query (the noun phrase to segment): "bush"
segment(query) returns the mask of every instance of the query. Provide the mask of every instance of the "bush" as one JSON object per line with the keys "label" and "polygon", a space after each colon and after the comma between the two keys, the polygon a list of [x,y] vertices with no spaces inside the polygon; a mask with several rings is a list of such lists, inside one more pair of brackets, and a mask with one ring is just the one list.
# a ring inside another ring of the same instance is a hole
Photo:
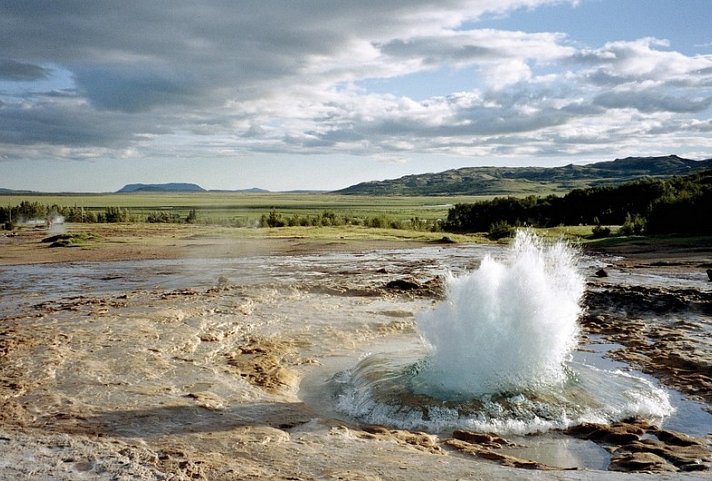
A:
{"label": "bush", "polygon": [[105,223],[121,223],[129,221],[129,215],[128,210],[117,207],[107,207],[103,218]]}
{"label": "bush", "polygon": [[175,213],[170,213],[163,211],[159,212],[154,212],[149,214],[146,218],[146,223],[180,223],[181,219],[179,215]]}
{"label": "bush", "polygon": [[511,225],[505,221],[497,221],[490,226],[489,231],[487,237],[492,240],[496,240],[509,237],[513,237],[515,232],[515,228]]}
{"label": "bush", "polygon": [[630,213],[627,213],[624,223],[618,231],[618,235],[624,236],[637,235],[641,235],[645,231],[646,221],[643,217],[637,214],[632,216]]}
{"label": "bush", "polygon": [[592,237],[595,238],[603,238],[608,237],[610,236],[612,232],[610,227],[597,224],[599,225],[595,225],[592,229]]}
{"label": "bush", "polygon": [[367,218],[366,224],[368,227],[375,228],[384,228],[388,225],[388,221],[384,215],[379,216]]}
{"label": "bush", "polygon": [[283,227],[287,224],[282,218],[281,214],[277,213],[275,210],[271,210],[268,215],[263,214],[260,219],[260,224],[259,222],[260,227],[271,227],[269,228],[278,227]]}

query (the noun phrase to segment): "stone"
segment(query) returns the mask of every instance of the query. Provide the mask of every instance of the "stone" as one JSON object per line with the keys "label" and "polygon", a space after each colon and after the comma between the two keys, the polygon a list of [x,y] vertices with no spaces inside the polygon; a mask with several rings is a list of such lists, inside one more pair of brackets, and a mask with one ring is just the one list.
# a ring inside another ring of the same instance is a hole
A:
{"label": "stone", "polygon": [[663,458],[655,454],[647,452],[626,453],[614,454],[611,458],[609,469],[613,471],[632,472],[639,472],[643,471],[650,472],[676,472],[677,470],[674,466],[670,464]]}
{"label": "stone", "polygon": [[386,285],[386,289],[403,290],[413,290],[421,288],[423,286],[415,280],[405,279],[395,279],[397,280],[389,281]]}
{"label": "stone", "polygon": [[514,446],[514,443],[512,443],[506,439],[499,436],[487,433],[481,433],[458,430],[453,431],[453,438],[473,444],[479,444],[485,446],[498,448],[504,446]]}

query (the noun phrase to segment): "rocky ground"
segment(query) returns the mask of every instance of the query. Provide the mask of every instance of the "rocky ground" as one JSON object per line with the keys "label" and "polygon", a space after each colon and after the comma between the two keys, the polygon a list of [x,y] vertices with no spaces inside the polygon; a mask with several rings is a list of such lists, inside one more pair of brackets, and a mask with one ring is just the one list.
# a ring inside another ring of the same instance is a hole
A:
{"label": "rocky ground", "polygon": [[[305,282],[286,292],[267,286],[243,287],[218,278],[211,289],[145,290],[113,295],[85,295],[38,303],[20,314],[0,318],[0,479],[213,480],[270,479],[396,480],[481,479],[611,480],[616,479],[710,479],[710,438],[696,438],[658,428],[638,418],[609,425],[583,425],[561,434],[598,443],[611,453],[609,471],[573,470],[571,465],[550,465],[504,453],[512,441],[489,433],[453,432],[438,435],[350,423],[317,412],[299,397],[299,384],[304,375],[330,357],[389,336],[413,332],[413,310],[441,296],[439,280],[388,274],[386,268],[377,282],[364,283],[364,273],[344,273],[328,283]],[[592,275],[586,300],[587,312],[581,321],[585,336],[601,336],[622,346],[611,354],[632,364],[710,406],[712,379],[710,289],[656,289],[620,285]],[[669,258],[667,265],[635,253],[610,258],[608,273],[636,270],[703,269],[712,257],[707,251]],[[288,252],[292,249],[361,249],[369,246],[320,243],[309,247],[302,239],[242,243],[241,252]],[[36,248],[17,244],[5,259],[14,264]],[[285,322],[292,314],[309,308],[316,318],[300,324]],[[129,250],[116,249],[115,258],[138,254],[133,243]],[[335,332],[330,322],[336,311],[340,313],[340,332]],[[154,246],[142,252],[152,256],[162,250]],[[676,313],[696,313],[680,322]],[[236,247],[225,247],[225,255],[234,254]],[[175,249],[204,249],[182,245]],[[623,474],[619,471],[657,474]]]}

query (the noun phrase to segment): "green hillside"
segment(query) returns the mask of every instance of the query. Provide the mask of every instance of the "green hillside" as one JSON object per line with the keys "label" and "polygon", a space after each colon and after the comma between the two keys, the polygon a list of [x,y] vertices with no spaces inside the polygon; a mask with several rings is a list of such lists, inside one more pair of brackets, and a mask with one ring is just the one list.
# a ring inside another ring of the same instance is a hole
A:
{"label": "green hillside", "polygon": [[405,176],[397,179],[365,182],[335,192],[340,194],[373,195],[431,196],[436,195],[506,195],[556,193],[564,193],[576,188],[582,188],[606,185],[617,185],[644,177],[662,178],[678,175],[685,175],[712,168],[712,159],[697,161],[672,155],[663,157],[633,157],[583,165],[569,165],[561,167],[471,167],[449,170],[443,172]]}

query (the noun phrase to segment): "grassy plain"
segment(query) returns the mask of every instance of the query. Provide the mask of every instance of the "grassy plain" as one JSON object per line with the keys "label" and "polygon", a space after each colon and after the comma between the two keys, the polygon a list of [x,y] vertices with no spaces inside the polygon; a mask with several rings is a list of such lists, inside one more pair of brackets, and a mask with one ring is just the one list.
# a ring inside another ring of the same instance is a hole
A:
{"label": "grassy plain", "polygon": [[[423,196],[419,197],[343,195],[326,193],[258,193],[203,192],[197,193],[67,194],[22,194],[0,195],[0,205],[14,206],[24,201],[50,206],[80,207],[98,213],[103,212],[109,207],[125,208],[135,218],[141,220],[151,213],[164,212],[186,218],[191,209],[195,209],[197,217],[196,224],[152,224],[140,222],[118,224],[67,224],[67,230],[72,233],[89,233],[98,235],[85,249],[103,249],[110,246],[139,247],[159,246],[206,243],[216,240],[221,243],[237,239],[247,242],[257,242],[261,239],[308,240],[315,243],[343,242],[404,242],[425,243],[442,242],[444,236],[457,243],[490,242],[483,233],[472,235],[461,235],[444,232],[432,232],[427,229],[420,230],[367,227],[363,225],[310,226],[291,226],[257,229],[259,218],[273,210],[286,219],[292,216],[318,216],[326,212],[352,219],[365,219],[381,215],[406,224],[415,217],[428,222],[446,218],[450,207],[458,203],[467,203],[491,199],[491,196]],[[545,229],[534,229],[538,235],[548,238],[563,238],[583,243],[590,243],[591,226],[562,226]],[[27,234],[32,227],[26,227],[21,230]]]}
{"label": "grassy plain", "polygon": [[41,204],[83,208],[89,211],[102,212],[108,207],[117,207],[128,210],[130,214],[142,217],[154,212],[175,213],[184,218],[192,209],[196,209],[197,223],[229,225],[255,225],[262,215],[274,210],[286,217],[293,215],[317,215],[327,211],[340,215],[359,218],[381,215],[403,221],[416,217],[425,220],[445,219],[449,208],[455,204],[491,199],[491,196],[419,197],[355,196],[324,193],[245,193],[223,192],[202,192],[194,193],[72,194],[16,194],[0,196],[0,203],[9,206],[18,205],[21,201],[36,202]]}

